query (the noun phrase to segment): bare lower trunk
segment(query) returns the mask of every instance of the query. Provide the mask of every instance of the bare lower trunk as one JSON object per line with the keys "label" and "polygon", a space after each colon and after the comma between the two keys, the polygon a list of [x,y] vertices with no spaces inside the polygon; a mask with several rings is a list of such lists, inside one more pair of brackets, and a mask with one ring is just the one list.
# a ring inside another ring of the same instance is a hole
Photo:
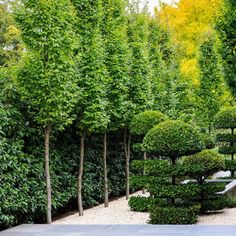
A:
{"label": "bare lower trunk", "polygon": [[[145,152],[144,151],[143,156],[144,161],[148,160],[147,159],[147,153]],[[144,166],[143,172],[143,176],[147,175],[146,174],[145,168]],[[142,191],[143,194],[147,193],[146,192],[145,188],[143,188]]]}
{"label": "bare lower trunk", "polygon": [[82,183],[83,173],[84,157],[84,145],[85,137],[85,133],[83,133],[80,139],[80,163],[78,177],[78,203],[79,215],[82,216],[83,216],[83,212],[82,195]]}
{"label": "bare lower trunk", "polygon": [[109,202],[108,197],[108,179],[107,174],[108,176],[107,165],[107,136],[105,132],[104,137],[104,143],[103,160],[104,176],[104,203],[105,207],[108,207]]}
{"label": "bare lower trunk", "polygon": [[129,168],[130,156],[130,150],[131,136],[129,132],[128,137],[128,141],[127,138],[127,129],[125,129],[124,132],[124,143],[125,159],[125,164],[126,180],[126,198],[128,201],[130,192],[129,175],[130,175],[129,172],[130,166]]}
{"label": "bare lower trunk", "polygon": [[51,208],[51,187],[50,170],[49,154],[50,134],[51,128],[52,127],[48,126],[44,128],[45,136],[45,166],[46,182],[47,200],[47,223],[50,224],[52,223]]}

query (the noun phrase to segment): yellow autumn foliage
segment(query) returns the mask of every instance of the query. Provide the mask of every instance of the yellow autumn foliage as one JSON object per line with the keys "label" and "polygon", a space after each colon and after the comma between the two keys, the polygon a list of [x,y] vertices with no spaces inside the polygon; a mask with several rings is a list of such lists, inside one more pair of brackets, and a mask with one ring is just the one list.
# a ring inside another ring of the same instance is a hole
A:
{"label": "yellow autumn foliage", "polygon": [[156,11],[160,20],[162,25],[169,31],[172,32],[173,42],[178,45],[179,53],[181,64],[181,72],[183,77],[189,82],[194,85],[198,85],[199,71],[197,62],[198,56],[199,46],[201,42],[203,35],[207,32],[214,30],[213,28],[214,20],[219,17],[221,13],[220,9],[224,0],[181,0],[173,5],[163,5],[159,11]]}

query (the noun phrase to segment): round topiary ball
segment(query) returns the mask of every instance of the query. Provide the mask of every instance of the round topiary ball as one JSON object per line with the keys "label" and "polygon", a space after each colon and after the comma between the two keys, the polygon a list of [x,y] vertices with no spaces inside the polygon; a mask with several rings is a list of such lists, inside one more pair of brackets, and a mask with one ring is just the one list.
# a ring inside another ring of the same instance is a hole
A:
{"label": "round topiary ball", "polygon": [[144,151],[152,151],[162,156],[166,156],[172,158],[172,159],[177,157],[194,154],[201,151],[203,147],[203,143],[201,137],[201,135],[198,130],[190,125],[185,123],[182,121],[167,121],[161,123],[150,130],[145,137],[143,143],[143,147]]}
{"label": "round topiary ball", "polygon": [[236,107],[226,107],[228,108],[224,108],[221,110],[215,115],[213,123],[215,128],[221,129],[221,128],[225,129],[230,128],[236,128]]}
{"label": "round topiary ball", "polygon": [[143,135],[147,134],[149,130],[150,130],[156,125],[168,119],[168,117],[162,113],[158,111],[147,110],[147,111],[142,112],[134,116],[132,120],[130,125],[130,129],[131,133],[138,135]]}
{"label": "round topiary ball", "polygon": [[203,176],[206,177],[210,176],[219,171],[225,169],[225,164],[224,157],[221,155],[211,150],[204,150],[194,155],[188,156],[183,159],[183,164],[199,167],[197,172],[196,172],[191,175],[190,173],[190,176],[192,176],[196,178]]}

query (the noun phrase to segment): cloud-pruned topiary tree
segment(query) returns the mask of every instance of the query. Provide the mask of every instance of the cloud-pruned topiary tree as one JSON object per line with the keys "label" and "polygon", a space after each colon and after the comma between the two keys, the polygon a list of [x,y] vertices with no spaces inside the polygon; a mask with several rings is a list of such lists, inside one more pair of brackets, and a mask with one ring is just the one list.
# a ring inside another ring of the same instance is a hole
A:
{"label": "cloud-pruned topiary tree", "polygon": [[[147,110],[136,115],[132,118],[130,126],[130,132],[135,135],[138,136],[141,143],[135,143],[135,146],[138,151],[141,151],[142,149],[142,143],[143,139],[148,132],[155,126],[162,122],[167,120],[169,118],[168,117],[159,111],[157,111]],[[143,159],[146,160],[147,160],[147,154],[145,151],[143,154]],[[144,168],[143,173],[145,176],[145,170]]]}
{"label": "cloud-pruned topiary tree", "polygon": [[228,167],[230,171],[231,169],[231,176],[234,177],[235,166],[234,161],[234,154],[236,153],[236,149],[235,145],[236,141],[236,135],[234,134],[234,130],[236,127],[236,107],[226,107],[228,108],[224,108],[217,113],[214,118],[214,127],[217,129],[221,129],[230,130],[230,133],[219,133],[217,136],[217,141],[221,143],[224,143],[224,145],[219,147],[219,153],[227,155],[231,155],[231,161],[226,161],[227,169]]}
{"label": "cloud-pruned topiary tree", "polygon": [[194,178],[198,183],[200,187],[200,194],[193,199],[189,199],[186,201],[192,201],[199,202],[201,206],[201,211],[204,212],[211,210],[219,210],[225,207],[224,203],[225,199],[222,195],[215,194],[220,191],[224,190],[224,184],[211,182],[206,182],[206,179],[215,173],[221,170],[225,170],[225,164],[223,156],[211,150],[204,150],[201,152],[184,158],[183,165],[189,166],[193,166],[193,171],[189,173],[189,176]]}
{"label": "cloud-pruned topiary tree", "polygon": [[[143,150],[149,152],[149,151],[154,152],[166,159],[171,161],[170,162],[158,160],[147,168],[148,177],[148,184],[146,184],[147,189],[155,199],[159,199],[165,202],[161,207],[161,205],[157,206],[153,205],[151,210],[150,219],[150,223],[157,224],[171,224],[180,223],[180,224],[195,223],[197,216],[198,206],[192,206],[182,207],[180,203],[185,196],[190,196],[195,195],[198,191],[197,185],[193,183],[182,185],[176,177],[185,176],[185,172],[179,170],[179,165],[177,161],[180,157],[194,154],[199,152],[203,149],[203,144],[201,139],[201,135],[197,129],[181,121],[165,121],[156,126],[149,131],[145,137],[143,143]],[[169,217],[173,214],[177,215],[174,217]],[[137,180],[139,182],[138,177]]]}

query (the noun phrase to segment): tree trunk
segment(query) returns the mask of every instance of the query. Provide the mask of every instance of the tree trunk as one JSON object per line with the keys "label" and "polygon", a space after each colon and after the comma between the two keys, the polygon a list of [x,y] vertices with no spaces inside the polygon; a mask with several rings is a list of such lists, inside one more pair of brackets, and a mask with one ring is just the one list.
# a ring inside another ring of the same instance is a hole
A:
{"label": "tree trunk", "polygon": [[126,180],[126,200],[130,199],[129,198],[130,191],[129,176],[129,169],[130,153],[130,148],[131,136],[129,132],[128,138],[128,142],[127,139],[127,130],[125,127],[124,134],[124,143],[125,159],[125,164]]}
{"label": "tree trunk", "polygon": [[[147,159],[147,154],[145,151],[143,154],[143,160],[146,161]],[[145,166],[143,170],[143,175],[145,176],[146,175]],[[147,193],[146,192],[145,188],[143,188],[142,191],[143,194]]]}
{"label": "tree trunk", "polygon": [[51,199],[51,187],[50,170],[49,152],[50,136],[51,126],[47,125],[44,130],[45,134],[45,166],[46,182],[47,200],[47,223],[50,224],[52,223],[51,208],[52,208]]}
{"label": "tree trunk", "polygon": [[82,136],[80,138],[80,163],[78,175],[78,202],[79,216],[83,216],[83,211],[82,194],[82,183],[83,173],[84,157],[84,147],[85,137],[85,133],[83,132]]}
{"label": "tree trunk", "polygon": [[107,165],[107,135],[105,131],[104,138],[104,143],[103,160],[104,176],[104,203],[105,207],[108,207],[109,202],[108,197],[108,179],[107,174],[108,176]]}

